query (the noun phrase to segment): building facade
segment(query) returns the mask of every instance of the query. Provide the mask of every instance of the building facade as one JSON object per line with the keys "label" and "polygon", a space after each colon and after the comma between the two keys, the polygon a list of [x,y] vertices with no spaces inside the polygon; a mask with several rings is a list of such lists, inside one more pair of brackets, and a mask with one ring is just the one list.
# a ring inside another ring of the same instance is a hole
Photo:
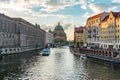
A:
{"label": "building facade", "polygon": [[99,47],[100,43],[100,32],[101,20],[105,18],[108,14],[109,13],[104,12],[90,17],[87,19],[86,26],[86,40],[87,46],[94,47]]}
{"label": "building facade", "polygon": [[120,12],[113,12],[111,11],[107,17],[106,15],[106,17],[101,23],[101,45],[99,45],[103,48],[109,49],[107,48],[114,49],[119,49],[120,47],[120,26],[119,28],[120,24],[120,21],[119,23],[120,17]]}
{"label": "building facade", "polygon": [[19,31],[20,27],[16,26],[17,25],[13,19],[3,14],[0,14],[0,47],[13,47],[21,45],[19,43],[19,38],[20,36]]}
{"label": "building facade", "polygon": [[54,38],[54,43],[65,43],[67,40],[66,33],[65,33],[63,28],[60,24],[59,22],[58,24],[55,28],[53,32]]}
{"label": "building facade", "polygon": [[85,46],[85,40],[86,42],[85,37],[85,27],[81,26],[76,28],[75,26],[74,33],[74,42],[76,47]]}
{"label": "building facade", "polygon": [[107,47],[108,41],[107,43],[108,39],[108,34],[109,36],[108,31],[108,25],[107,21],[108,17],[107,15],[105,19],[102,20],[104,21],[101,21],[101,26],[100,39],[101,43],[100,41],[100,47],[106,49],[107,49]]}
{"label": "building facade", "polygon": [[9,52],[10,54],[10,51],[17,52],[18,50],[27,49],[25,48],[30,49],[35,49],[37,47],[44,47],[45,45],[45,38],[46,32],[40,28],[41,27],[37,25],[37,26],[32,24],[25,20],[21,18],[12,18],[7,16],[3,14],[0,14],[0,46],[2,49],[4,54],[5,53]]}
{"label": "building facade", "polygon": [[20,39],[19,41],[21,42],[19,43],[21,47],[30,47],[30,48],[34,47],[32,48],[37,47],[41,47],[45,45],[45,38],[46,32],[40,28],[40,26],[36,24],[37,25],[34,25],[21,18],[12,18],[14,19],[17,26],[20,27],[19,29],[20,33],[19,31],[20,36],[19,40]]}
{"label": "building facade", "polygon": [[54,38],[52,33],[48,32],[46,32],[46,43],[49,47],[50,46],[53,44],[53,40]]}

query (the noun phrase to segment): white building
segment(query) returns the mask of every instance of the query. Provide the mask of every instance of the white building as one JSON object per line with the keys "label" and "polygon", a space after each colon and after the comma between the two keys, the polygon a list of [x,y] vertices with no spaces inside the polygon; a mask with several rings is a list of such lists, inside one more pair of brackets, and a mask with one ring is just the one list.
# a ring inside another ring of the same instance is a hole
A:
{"label": "white building", "polygon": [[48,44],[52,44],[53,42],[53,38],[54,40],[53,34],[49,32],[46,32],[46,46]]}
{"label": "white building", "polygon": [[36,25],[32,25],[34,24],[30,23],[27,21],[21,18],[13,18],[0,13],[0,50],[2,50],[2,53],[0,53],[1,54],[5,54],[16,53],[32,50],[38,49],[44,47],[45,45],[45,37],[46,39],[45,33],[46,35],[45,31],[40,28],[40,26]]}
{"label": "white building", "polygon": [[100,30],[101,20],[105,18],[108,14],[109,13],[104,12],[90,17],[87,19],[86,28],[86,40],[87,46],[95,47],[99,47],[100,43]]}
{"label": "white building", "polygon": [[3,14],[0,14],[0,47],[7,47],[5,46],[9,47],[13,47],[14,45],[14,47],[19,46],[19,28],[21,27],[16,26],[16,25],[15,21],[11,18]]}

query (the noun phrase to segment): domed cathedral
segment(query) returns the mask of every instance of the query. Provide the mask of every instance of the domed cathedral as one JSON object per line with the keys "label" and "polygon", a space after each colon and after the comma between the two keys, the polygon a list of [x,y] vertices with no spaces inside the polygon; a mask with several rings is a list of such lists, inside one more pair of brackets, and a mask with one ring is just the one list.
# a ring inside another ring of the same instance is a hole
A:
{"label": "domed cathedral", "polygon": [[53,32],[54,38],[54,43],[63,44],[67,41],[66,33],[65,33],[63,28],[60,24],[60,22],[58,22],[58,24],[55,28]]}

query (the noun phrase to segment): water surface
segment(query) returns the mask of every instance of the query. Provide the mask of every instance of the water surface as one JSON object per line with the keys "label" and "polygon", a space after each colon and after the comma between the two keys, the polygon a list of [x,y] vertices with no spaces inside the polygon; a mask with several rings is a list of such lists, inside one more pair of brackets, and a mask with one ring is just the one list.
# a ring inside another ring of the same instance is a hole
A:
{"label": "water surface", "polygon": [[52,48],[49,56],[43,56],[37,51],[28,52],[20,54],[10,55],[4,56],[2,60],[0,60],[0,80],[37,80],[120,80],[120,71],[119,66],[111,63],[108,63],[93,59],[90,59],[82,60],[77,56],[71,53],[70,52],[68,47],[61,47],[59,48]]}

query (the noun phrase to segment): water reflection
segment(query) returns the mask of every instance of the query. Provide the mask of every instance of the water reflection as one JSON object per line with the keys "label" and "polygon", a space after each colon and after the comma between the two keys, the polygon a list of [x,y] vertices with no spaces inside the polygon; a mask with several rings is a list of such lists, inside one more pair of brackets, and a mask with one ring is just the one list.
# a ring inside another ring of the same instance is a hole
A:
{"label": "water reflection", "polygon": [[102,62],[98,60],[92,59],[80,60],[79,56],[76,56],[69,52],[69,48],[67,47],[63,47],[61,48],[55,48],[51,49],[51,54],[48,56],[42,56],[41,57],[40,52],[36,52],[36,51],[19,54],[4,56],[2,60],[0,60],[0,80],[7,80],[9,79],[14,80],[18,79],[25,80],[25,79],[32,80],[113,80],[120,79],[120,74],[119,69],[120,71],[119,65],[115,65],[111,63]]}

